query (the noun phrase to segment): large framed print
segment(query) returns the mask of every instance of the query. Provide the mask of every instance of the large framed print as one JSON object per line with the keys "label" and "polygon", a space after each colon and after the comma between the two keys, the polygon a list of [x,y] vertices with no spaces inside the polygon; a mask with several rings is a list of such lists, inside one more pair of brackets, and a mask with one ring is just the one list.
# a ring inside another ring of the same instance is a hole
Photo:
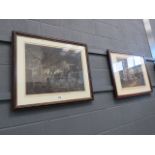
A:
{"label": "large framed print", "polygon": [[93,98],[92,87],[89,68],[88,59],[87,47],[85,44],[68,41],[49,38],[28,34],[17,32],[13,32],[13,73],[14,77],[13,82],[13,100],[15,108],[19,108],[35,106],[60,103],[65,103],[77,101],[92,100]]}
{"label": "large framed print", "polygon": [[144,58],[140,56],[131,55],[127,54],[117,53],[112,51],[108,51],[109,60],[111,69],[113,83],[115,88],[115,94],[117,98],[121,98],[130,96],[134,96],[146,93],[150,93],[152,90],[152,89],[149,76],[146,67]]}

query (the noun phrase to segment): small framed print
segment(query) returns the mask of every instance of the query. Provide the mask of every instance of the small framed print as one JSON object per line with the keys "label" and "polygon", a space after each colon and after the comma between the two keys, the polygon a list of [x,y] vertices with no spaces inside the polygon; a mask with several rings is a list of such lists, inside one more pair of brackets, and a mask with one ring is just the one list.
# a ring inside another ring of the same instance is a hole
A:
{"label": "small framed print", "polygon": [[125,97],[134,96],[146,93],[150,93],[152,90],[152,89],[149,76],[147,70],[144,59],[143,57],[139,56],[132,55],[126,54],[117,53],[112,51],[108,51],[109,60],[110,64],[113,82],[115,89],[115,94],[117,98],[121,98]]}
{"label": "small framed print", "polygon": [[68,41],[48,38],[17,32],[13,32],[13,67],[14,65],[13,73],[14,77],[13,82],[13,100],[15,108],[19,108],[37,106],[51,104],[65,103],[69,102],[89,100],[93,99],[92,87],[89,68],[88,59],[87,47],[85,44],[72,42]]}

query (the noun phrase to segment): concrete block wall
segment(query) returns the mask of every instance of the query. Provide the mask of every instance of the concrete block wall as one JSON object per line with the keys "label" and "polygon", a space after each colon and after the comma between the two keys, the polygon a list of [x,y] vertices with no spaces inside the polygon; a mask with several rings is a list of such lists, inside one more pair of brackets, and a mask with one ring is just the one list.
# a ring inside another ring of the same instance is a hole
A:
{"label": "concrete block wall", "polygon": [[[155,134],[155,90],[150,95],[144,95],[120,100],[116,100],[113,96],[113,88],[110,77],[109,68],[107,60],[106,50],[110,49],[126,53],[130,53],[143,56],[147,58],[151,58],[150,50],[142,20],[101,20],[103,19],[95,20],[84,20],[80,19],[78,20],[64,19],[60,20],[54,19],[52,20],[46,19],[39,20],[0,20],[0,134]],[[88,46],[89,57],[94,95],[94,101],[61,105],[53,105],[46,107],[33,108],[14,111],[11,108],[11,77],[12,79],[11,70],[12,65],[11,62],[11,56],[12,52],[11,47],[11,31],[19,31],[50,37],[86,43]],[[154,90],[155,86],[155,73],[152,61],[148,61],[146,62]],[[155,32],[155,21],[151,20],[152,26]],[[99,53],[102,55],[95,55],[95,53]]]}

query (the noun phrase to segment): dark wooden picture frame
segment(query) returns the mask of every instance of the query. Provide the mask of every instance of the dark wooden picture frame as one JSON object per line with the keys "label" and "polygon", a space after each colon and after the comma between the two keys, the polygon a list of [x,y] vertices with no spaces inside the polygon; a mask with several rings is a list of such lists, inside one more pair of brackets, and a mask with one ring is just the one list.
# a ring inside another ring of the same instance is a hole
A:
{"label": "dark wooden picture frame", "polygon": [[[127,54],[119,52],[111,51],[112,50],[107,50],[108,58],[109,62],[110,70],[112,81],[114,88],[114,93],[115,97],[119,99],[128,97],[141,95],[144,94],[148,94],[152,92],[152,87],[150,77],[146,66],[144,57],[131,54]],[[122,70],[119,62],[124,63],[121,61],[124,61],[127,65],[125,69],[126,72],[124,73],[121,71],[124,70],[124,66]],[[132,59],[137,59],[138,61],[136,62],[138,62],[134,67],[132,61]],[[127,79],[124,79],[125,75],[129,75],[125,78]],[[130,62],[131,64],[128,64],[129,63],[129,58],[131,62]],[[112,55],[116,55],[112,57]],[[129,65],[131,66],[129,67],[128,65]],[[114,67],[117,66],[119,67]],[[136,70],[135,68],[136,66]],[[130,73],[131,71],[131,75]]]}
{"label": "dark wooden picture frame", "polygon": [[[13,89],[12,92],[13,104],[15,109],[20,108],[31,107],[45,105],[64,103],[68,103],[72,102],[79,101],[93,100],[93,94],[89,63],[87,45],[82,43],[73,42],[73,41],[62,40],[35,35],[25,33],[21,32],[13,32],[12,35],[13,59],[13,80],[12,85]],[[63,85],[63,79],[59,77],[66,74],[67,78],[70,74],[70,79],[72,79],[72,84],[70,81],[70,85]],[[55,72],[50,71],[56,66],[60,66]],[[42,69],[43,74],[40,74],[40,70],[38,68],[38,62]],[[54,78],[53,83],[56,87],[52,86],[50,77]],[[65,66],[69,67],[66,70],[66,67],[63,71],[59,69]],[[56,65],[52,69],[51,65],[54,61]],[[30,57],[32,54],[35,55],[34,59]],[[58,58],[61,59],[57,62],[54,60]],[[59,81],[57,84],[57,79],[61,80],[61,84]],[[30,72],[32,67],[32,71],[35,70],[35,72]],[[64,62],[61,65],[61,60]],[[54,90],[55,87],[58,90]],[[34,79],[41,78],[38,80]],[[57,50],[57,53],[54,51]],[[52,58],[52,61],[49,59]],[[37,54],[37,50],[39,51]],[[65,52],[69,52],[66,54]],[[64,60],[66,57],[66,61]],[[76,64],[80,64],[79,66]],[[73,66],[72,68],[69,66]]]}

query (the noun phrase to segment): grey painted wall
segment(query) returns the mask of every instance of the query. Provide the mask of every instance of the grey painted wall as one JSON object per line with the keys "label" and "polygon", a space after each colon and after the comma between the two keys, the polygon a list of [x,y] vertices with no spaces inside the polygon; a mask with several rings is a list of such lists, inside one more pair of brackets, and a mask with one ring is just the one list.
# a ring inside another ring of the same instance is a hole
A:
{"label": "grey painted wall", "polygon": [[[107,62],[106,49],[110,49],[144,56],[150,58],[151,55],[142,20],[0,20],[0,134],[155,134],[155,90],[149,95],[145,95],[119,100],[114,99],[113,94],[113,87],[110,80],[109,69]],[[87,43],[88,47],[94,93],[94,101],[90,102],[68,104],[64,105],[59,105],[14,111],[11,110],[11,101],[10,94],[11,88],[10,83],[12,77],[10,71],[12,66],[11,63],[11,34],[12,30],[20,31],[40,35],[62,39]],[[147,61],[147,65],[153,86],[153,90],[155,86],[155,71],[152,62]],[[155,32],[155,21],[151,20],[152,26]],[[101,53],[104,55],[94,55],[91,53]]]}

